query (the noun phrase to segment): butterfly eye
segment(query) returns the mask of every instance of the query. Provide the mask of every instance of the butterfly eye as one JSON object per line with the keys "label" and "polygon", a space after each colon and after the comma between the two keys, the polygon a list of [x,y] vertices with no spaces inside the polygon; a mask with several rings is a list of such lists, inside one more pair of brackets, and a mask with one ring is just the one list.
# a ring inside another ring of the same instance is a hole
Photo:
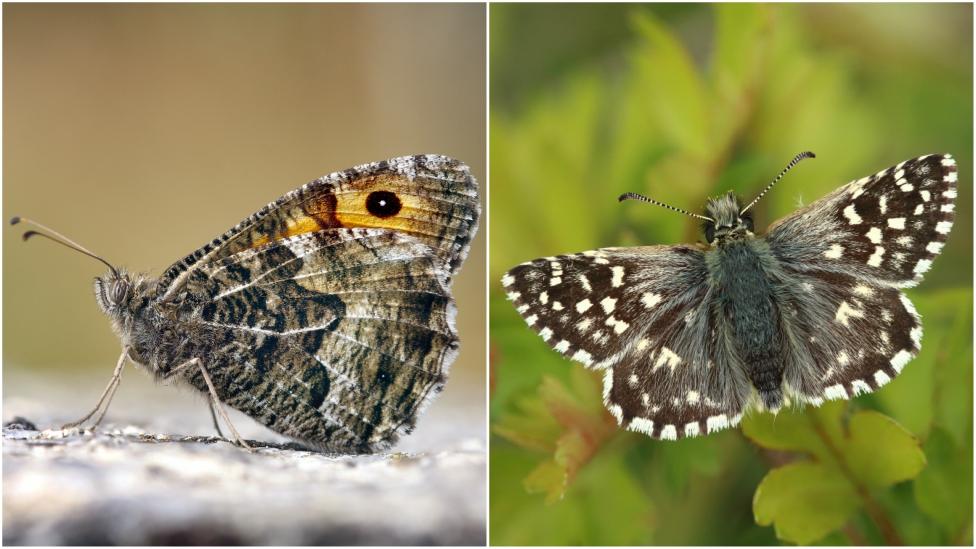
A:
{"label": "butterfly eye", "polygon": [[706,222],[704,225],[704,230],[707,243],[711,244],[715,237],[715,227],[714,223],[710,222]]}
{"label": "butterfly eye", "polygon": [[751,215],[743,215],[741,218],[741,223],[748,231],[753,232],[754,230],[754,222]]}
{"label": "butterfly eye", "polygon": [[371,214],[381,218],[386,218],[395,215],[400,211],[402,206],[400,201],[395,193],[388,191],[376,191],[369,194],[366,200],[366,208]]}
{"label": "butterfly eye", "polygon": [[124,302],[127,296],[128,290],[128,284],[124,281],[120,280],[113,283],[111,291],[111,301],[116,304],[119,304]]}

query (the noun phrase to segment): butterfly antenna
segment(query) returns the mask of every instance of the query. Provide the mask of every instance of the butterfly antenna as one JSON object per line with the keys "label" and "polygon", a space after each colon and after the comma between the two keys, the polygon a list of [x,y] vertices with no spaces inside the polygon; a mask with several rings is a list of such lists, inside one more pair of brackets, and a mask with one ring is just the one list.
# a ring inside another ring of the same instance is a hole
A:
{"label": "butterfly antenna", "polygon": [[11,219],[10,224],[15,225],[23,222],[40,228],[56,236],[33,230],[27,231],[23,234],[23,240],[26,241],[35,236],[41,236],[99,261],[106,265],[112,272],[115,277],[119,276],[118,270],[106,260],[58,232],[42,224],[26,218],[16,216]]}
{"label": "butterfly antenna", "polygon": [[796,155],[784,169],[780,172],[778,176],[771,181],[759,194],[756,198],[740,211],[739,215],[743,214],[759,201],[778,181],[784,177],[786,173],[802,160],[808,158],[815,158],[815,154],[809,151],[805,151]]}
{"label": "butterfly antenna", "polygon": [[672,206],[636,193],[632,193],[628,192],[623,194],[618,197],[618,201],[622,202],[629,199],[638,200],[660,206],[671,210],[680,213],[696,218],[714,222],[714,220],[706,216],[693,213],[683,209]]}

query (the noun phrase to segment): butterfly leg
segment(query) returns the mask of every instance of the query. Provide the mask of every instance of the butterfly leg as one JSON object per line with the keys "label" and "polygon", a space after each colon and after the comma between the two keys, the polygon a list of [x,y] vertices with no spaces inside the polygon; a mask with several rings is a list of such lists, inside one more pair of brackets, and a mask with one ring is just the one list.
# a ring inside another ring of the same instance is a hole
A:
{"label": "butterfly leg", "polygon": [[218,434],[221,438],[225,438],[225,437],[220,427],[219,422],[217,418],[217,414],[213,400],[211,399],[209,402],[209,409],[214,427]]}
{"label": "butterfly leg", "polygon": [[244,440],[237,431],[226,412],[218,396],[209,374],[201,359],[195,358],[189,362],[196,362],[208,387],[212,401],[211,406],[217,410],[227,426],[228,426],[234,438],[235,443],[248,450],[252,449]]}
{"label": "butterfly leg", "polygon": [[99,399],[95,407],[87,414],[79,420],[66,424],[61,427],[62,430],[75,428],[80,426],[101,410],[104,403],[104,409],[92,425],[92,429],[96,428],[100,423],[107,412],[108,407],[120,383],[121,376],[125,362],[128,357],[128,347],[124,348],[115,368],[108,384]]}

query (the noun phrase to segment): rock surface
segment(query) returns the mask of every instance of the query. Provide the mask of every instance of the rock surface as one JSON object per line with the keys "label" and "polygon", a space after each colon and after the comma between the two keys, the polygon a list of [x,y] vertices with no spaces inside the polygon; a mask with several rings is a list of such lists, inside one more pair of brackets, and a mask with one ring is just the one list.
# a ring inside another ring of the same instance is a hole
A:
{"label": "rock surface", "polygon": [[[196,433],[210,432],[209,415],[202,403],[181,407],[167,406],[166,421],[125,422],[117,420],[127,405],[114,402],[106,423],[96,431],[33,430],[61,422],[60,415],[29,415],[46,408],[33,399],[5,396],[4,419],[9,422],[17,415],[26,417],[3,429],[3,543],[14,545],[130,545],[163,544],[251,545],[418,544],[484,545],[486,532],[486,464],[484,434],[479,415],[457,413],[462,400],[432,406],[414,435],[403,440],[397,452],[367,456],[331,456],[299,449],[238,414],[232,417],[241,432],[257,448],[248,452],[215,436],[167,435],[156,424],[182,420]],[[141,388],[136,401],[131,393],[127,404],[140,403],[142,412],[158,405],[156,392]]]}

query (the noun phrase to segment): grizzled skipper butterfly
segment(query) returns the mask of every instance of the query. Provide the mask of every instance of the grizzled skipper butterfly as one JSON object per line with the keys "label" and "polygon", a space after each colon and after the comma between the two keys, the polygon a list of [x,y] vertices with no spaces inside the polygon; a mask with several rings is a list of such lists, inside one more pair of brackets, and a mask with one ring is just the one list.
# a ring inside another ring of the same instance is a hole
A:
{"label": "grizzled skipper butterfly", "polygon": [[774,411],[790,401],[818,406],[826,399],[848,398],[880,388],[894,378],[919,351],[922,329],[915,307],[899,289],[916,285],[942,250],[953,223],[957,181],[956,164],[950,155],[924,155],[850,183],[773,224],[765,235],[756,235],[750,209],[796,162],[815,155],[802,152],[749,204],[742,208],[732,192],[708,201],[704,217],[629,192],[619,198],[643,200],[702,219],[707,244],[602,249],[534,260],[514,267],[501,280],[522,318],[556,351],[591,368],[604,370],[604,403],[619,424],[661,440],[701,435],[736,425],[749,407]]}
{"label": "grizzled skipper butterfly", "polygon": [[467,254],[477,228],[480,209],[477,184],[466,165],[441,155],[420,155],[367,164],[319,178],[282,197],[168,268],[159,278],[126,273],[55,231],[22,218],[47,232],[28,231],[23,237],[43,236],[100,260],[111,270],[95,281],[95,298],[122,340],[123,349],[113,375],[94,410],[70,427],[84,424],[100,411],[92,426],[99,424],[118,385],[125,361],[130,360],[160,380],[178,380],[210,396],[211,412],[220,413],[239,444],[246,445],[227,418],[223,403],[234,407],[281,434],[330,452],[365,453],[385,449],[414,427],[419,412],[444,385],[447,371],[459,351],[451,283]]}

